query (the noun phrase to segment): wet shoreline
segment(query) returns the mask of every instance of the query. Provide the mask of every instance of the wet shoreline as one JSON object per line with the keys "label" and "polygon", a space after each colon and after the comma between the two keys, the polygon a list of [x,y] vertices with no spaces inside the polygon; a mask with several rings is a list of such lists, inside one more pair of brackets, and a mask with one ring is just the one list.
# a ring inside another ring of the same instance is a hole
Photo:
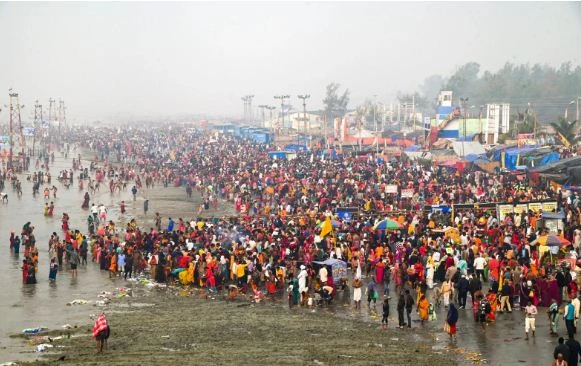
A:
{"label": "wet shoreline", "polygon": [[96,354],[95,340],[87,334],[91,331],[92,324],[80,325],[73,333],[73,337],[53,342],[54,346],[41,359],[26,364],[40,365],[49,364],[65,356],[58,364],[136,364],[153,363],[168,364],[176,362],[192,361],[198,364],[273,364],[358,365],[379,364],[452,365],[457,363],[447,357],[432,351],[431,345],[414,339],[415,334],[392,329],[381,331],[378,324],[329,314],[326,308],[309,309],[285,307],[283,297],[277,299],[275,303],[266,301],[256,304],[241,296],[233,301],[224,301],[223,294],[209,295],[203,290],[178,287],[146,290],[137,285],[133,287],[135,295],[115,300],[105,310],[112,330],[107,350],[102,354]]}

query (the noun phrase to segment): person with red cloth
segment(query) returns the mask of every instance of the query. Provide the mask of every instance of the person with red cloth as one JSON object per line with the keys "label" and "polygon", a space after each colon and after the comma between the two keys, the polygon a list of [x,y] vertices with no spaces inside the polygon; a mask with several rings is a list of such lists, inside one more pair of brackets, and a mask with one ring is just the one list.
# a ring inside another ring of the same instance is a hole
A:
{"label": "person with red cloth", "polygon": [[109,337],[110,333],[110,328],[105,317],[105,313],[101,313],[101,314],[96,320],[93,327],[93,337],[96,339],[97,343],[98,352],[102,352],[105,343]]}

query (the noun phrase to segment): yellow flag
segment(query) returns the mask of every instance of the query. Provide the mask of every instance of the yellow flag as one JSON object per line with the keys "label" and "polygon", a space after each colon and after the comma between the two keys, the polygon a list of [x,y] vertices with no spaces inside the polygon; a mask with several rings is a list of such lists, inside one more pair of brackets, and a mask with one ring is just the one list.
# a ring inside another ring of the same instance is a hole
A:
{"label": "yellow flag", "polygon": [[327,235],[332,232],[333,228],[332,229],[332,224],[331,220],[329,216],[328,215],[325,221],[321,227],[321,231],[320,235],[321,237],[325,237]]}

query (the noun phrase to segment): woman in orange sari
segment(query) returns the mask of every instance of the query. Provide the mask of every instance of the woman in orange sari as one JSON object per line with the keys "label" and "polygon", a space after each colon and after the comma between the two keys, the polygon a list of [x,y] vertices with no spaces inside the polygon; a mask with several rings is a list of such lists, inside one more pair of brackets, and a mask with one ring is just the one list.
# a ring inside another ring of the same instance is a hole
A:
{"label": "woman in orange sari", "polygon": [[117,255],[114,251],[114,253],[112,253],[111,258],[109,269],[109,276],[110,278],[115,276],[116,275],[117,267]]}
{"label": "woman in orange sari", "polygon": [[425,295],[422,294],[419,301],[417,305],[417,310],[422,323],[422,325],[424,321],[428,320],[428,317],[429,303]]}

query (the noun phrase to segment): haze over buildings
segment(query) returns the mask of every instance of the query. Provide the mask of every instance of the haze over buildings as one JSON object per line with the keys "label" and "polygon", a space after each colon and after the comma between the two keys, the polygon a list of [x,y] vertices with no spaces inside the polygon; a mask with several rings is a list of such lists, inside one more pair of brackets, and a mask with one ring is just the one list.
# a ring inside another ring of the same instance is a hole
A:
{"label": "haze over buildings", "polygon": [[[67,101],[69,121],[88,121],[97,119],[168,116],[186,113],[241,117],[243,111],[241,95],[254,94],[255,105],[263,103],[276,104],[272,96],[282,93],[293,95],[293,105],[299,106],[296,94],[310,93],[309,109],[321,108],[326,85],[334,81],[351,90],[351,107],[375,94],[378,100],[390,102],[398,91],[411,92],[430,74],[451,74],[456,67],[474,60],[486,70],[496,70],[506,62],[559,64],[566,61],[581,65],[581,49],[578,44],[581,27],[581,3],[223,3],[0,3],[0,34],[4,35],[0,53],[0,104],[7,104],[9,87],[20,92],[22,103],[30,107],[24,110],[23,119],[29,119],[35,98],[45,102],[49,97],[62,98]],[[7,113],[1,112],[0,120],[3,124],[7,119]]]}

